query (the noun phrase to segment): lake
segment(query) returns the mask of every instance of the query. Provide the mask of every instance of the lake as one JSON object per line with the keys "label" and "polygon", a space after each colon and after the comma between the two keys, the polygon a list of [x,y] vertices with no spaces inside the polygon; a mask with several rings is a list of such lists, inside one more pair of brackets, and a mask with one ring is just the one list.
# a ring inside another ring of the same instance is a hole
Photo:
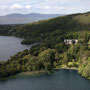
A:
{"label": "lake", "polygon": [[22,51],[25,49],[30,49],[31,45],[22,45],[21,42],[23,39],[14,37],[9,36],[11,37],[7,36],[0,36],[0,61],[3,60],[7,60],[11,57],[9,56],[12,56],[17,53],[17,52]]}
{"label": "lake", "polygon": [[21,77],[11,78],[4,80],[0,81],[0,90],[90,90],[90,80],[88,80],[84,78],[80,75],[78,73],[76,70],[68,70],[62,69],[64,70],[59,70],[54,73],[50,75],[45,74],[45,75],[38,76],[34,77],[28,77],[30,76],[24,77],[25,76]]}

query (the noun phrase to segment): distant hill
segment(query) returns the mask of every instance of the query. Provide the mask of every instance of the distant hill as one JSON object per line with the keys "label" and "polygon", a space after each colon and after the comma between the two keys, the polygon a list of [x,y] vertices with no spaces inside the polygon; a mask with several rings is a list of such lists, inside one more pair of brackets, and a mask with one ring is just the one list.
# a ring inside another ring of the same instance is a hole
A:
{"label": "distant hill", "polygon": [[65,14],[44,14],[34,13],[24,14],[16,13],[12,13],[14,14],[10,14],[5,16],[0,16],[0,24],[24,24],[37,21],[39,20],[43,20],[53,18],[58,16],[62,16]]}

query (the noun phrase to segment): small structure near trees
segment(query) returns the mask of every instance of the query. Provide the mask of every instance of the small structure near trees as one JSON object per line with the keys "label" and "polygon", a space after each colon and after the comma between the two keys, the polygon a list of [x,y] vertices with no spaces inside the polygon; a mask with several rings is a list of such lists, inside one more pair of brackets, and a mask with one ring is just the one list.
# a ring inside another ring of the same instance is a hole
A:
{"label": "small structure near trees", "polygon": [[71,44],[69,45],[73,44],[77,44],[78,42],[78,40],[76,39],[64,39],[64,43],[67,44]]}

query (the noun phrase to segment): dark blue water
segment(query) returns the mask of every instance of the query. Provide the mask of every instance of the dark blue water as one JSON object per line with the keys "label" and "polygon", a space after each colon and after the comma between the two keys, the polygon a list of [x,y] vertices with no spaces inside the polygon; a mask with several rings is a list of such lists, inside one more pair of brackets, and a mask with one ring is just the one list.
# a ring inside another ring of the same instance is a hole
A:
{"label": "dark blue water", "polygon": [[5,36],[0,36],[0,61],[3,60],[7,60],[11,57],[9,56],[12,56],[17,53],[17,52],[22,51],[25,49],[30,49],[31,46],[29,45],[22,45],[21,43],[22,39],[20,38],[13,37]]}
{"label": "dark blue water", "polygon": [[60,70],[50,75],[45,75],[33,77],[18,77],[10,79],[0,81],[0,90],[90,90],[90,80],[88,80],[82,77],[78,74],[76,70]]}

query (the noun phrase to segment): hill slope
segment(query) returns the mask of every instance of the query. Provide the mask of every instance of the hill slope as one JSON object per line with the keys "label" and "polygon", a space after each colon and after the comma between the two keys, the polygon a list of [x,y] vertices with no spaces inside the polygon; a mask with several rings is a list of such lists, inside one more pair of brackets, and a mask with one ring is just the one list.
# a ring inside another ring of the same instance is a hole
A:
{"label": "hill slope", "polygon": [[70,32],[74,31],[72,32],[79,31],[84,31],[82,30],[86,31],[90,31],[90,13],[85,13],[83,14],[76,14],[64,16],[59,17],[47,20],[40,21],[33,23],[31,23],[26,25],[22,25],[19,27],[15,28],[12,30],[8,31],[9,34],[24,38],[30,41],[30,39],[31,39],[36,42],[42,40],[42,39],[46,39],[47,37],[48,35],[48,37],[52,34],[54,33],[55,34],[58,36],[63,35],[61,34],[65,35],[63,34]]}

